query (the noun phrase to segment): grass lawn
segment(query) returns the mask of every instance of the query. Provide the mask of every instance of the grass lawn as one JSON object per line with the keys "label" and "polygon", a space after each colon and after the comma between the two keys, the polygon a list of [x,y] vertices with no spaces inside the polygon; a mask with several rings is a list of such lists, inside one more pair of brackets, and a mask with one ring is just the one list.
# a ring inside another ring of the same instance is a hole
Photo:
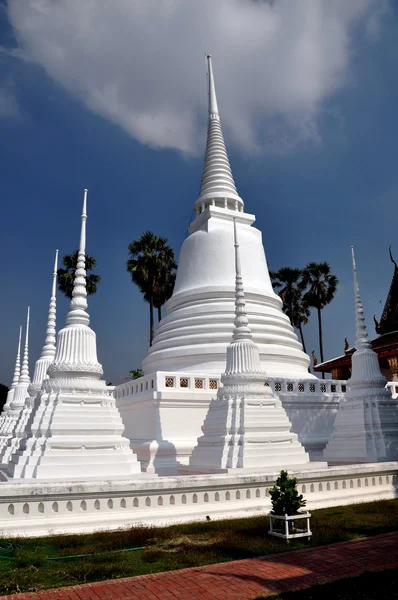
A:
{"label": "grass lawn", "polygon": [[254,600],[326,600],[331,597],[335,600],[393,600],[398,599],[398,589],[397,585],[398,577],[398,569],[384,571],[372,573],[368,572],[358,577],[352,578],[345,578],[329,584],[319,585],[306,589],[294,592],[287,592],[272,596],[265,597],[261,595]]}
{"label": "grass lawn", "polygon": [[113,578],[151,573],[265,555],[389,532],[398,529],[398,500],[389,500],[313,511],[311,525],[313,536],[312,541],[293,541],[287,546],[284,541],[267,536],[268,519],[264,517],[204,522],[159,528],[134,528],[112,532],[99,532],[94,534],[57,536],[43,538],[6,540],[14,544],[7,550],[2,552],[1,548],[6,546],[5,540],[0,540],[0,595],[23,591],[30,591]]}

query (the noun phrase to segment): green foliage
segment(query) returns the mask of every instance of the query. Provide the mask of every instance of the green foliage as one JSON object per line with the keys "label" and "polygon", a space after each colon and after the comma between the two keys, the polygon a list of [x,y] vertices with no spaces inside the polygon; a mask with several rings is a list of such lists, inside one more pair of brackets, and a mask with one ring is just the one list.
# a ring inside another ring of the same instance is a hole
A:
{"label": "green foliage", "polygon": [[137,285],[145,300],[150,305],[150,333],[149,337],[151,346],[154,334],[154,308],[158,308],[159,320],[161,316],[160,311],[162,306],[170,297],[173,291],[175,279],[175,270],[177,267],[175,260],[174,251],[168,246],[167,239],[156,235],[150,231],[146,231],[136,240],[130,243],[128,247],[129,258],[127,262],[127,270],[130,274],[133,283]]}
{"label": "green foliage", "polygon": [[302,281],[302,269],[287,267],[281,267],[277,272],[270,271],[270,275],[273,287],[278,293],[283,302],[283,311],[289,318],[293,326],[299,329],[304,352],[306,351],[302,326],[308,323],[310,311],[306,302],[303,297],[304,289]]}
{"label": "green foliage", "polygon": [[8,386],[5,385],[0,383],[0,412],[1,412],[6,401],[8,392],[9,390]]}
{"label": "green foliage", "polygon": [[304,300],[309,307],[313,307],[317,309],[318,319],[318,327],[320,354],[321,362],[324,362],[322,323],[321,312],[333,299],[337,290],[338,283],[338,279],[331,271],[330,265],[326,262],[321,263],[309,262],[303,271],[302,276],[302,282],[303,288],[307,290],[303,297]]}
{"label": "green foliage", "polygon": [[[75,273],[77,266],[78,252],[77,250],[72,254],[66,255],[62,258],[63,268],[57,269],[58,285],[58,290],[68,298],[71,299],[72,297],[73,288]],[[96,266],[96,261],[94,257],[86,255],[85,268],[87,273],[86,280],[87,295],[92,295],[96,293],[98,284],[101,280],[100,276],[89,272],[93,270]]]}
{"label": "green foliage", "polygon": [[268,490],[272,500],[272,512],[277,515],[294,515],[298,513],[300,508],[305,507],[306,503],[302,494],[299,494],[297,490],[297,479],[289,476],[287,471],[281,470],[275,486]]}
{"label": "green foliage", "polygon": [[143,376],[144,374],[142,369],[141,368],[137,368],[129,371],[130,377],[130,379],[134,380],[139,378]]}

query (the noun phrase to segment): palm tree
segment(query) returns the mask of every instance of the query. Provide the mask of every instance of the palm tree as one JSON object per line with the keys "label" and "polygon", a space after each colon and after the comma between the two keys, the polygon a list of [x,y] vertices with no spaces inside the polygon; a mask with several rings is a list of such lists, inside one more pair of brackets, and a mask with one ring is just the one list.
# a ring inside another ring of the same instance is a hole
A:
{"label": "palm tree", "polygon": [[276,272],[270,271],[270,275],[274,289],[276,289],[283,302],[283,311],[289,318],[293,326],[299,330],[302,344],[304,352],[306,353],[306,348],[303,334],[302,325],[308,323],[310,312],[306,303],[303,298],[302,276],[302,272],[299,268],[283,267]]}
{"label": "palm tree", "polygon": [[[58,282],[58,290],[71,300],[76,269],[77,268],[78,252],[77,250],[72,254],[66,255],[61,259],[64,267],[57,270]],[[98,284],[101,280],[101,276],[91,273],[86,276],[86,287],[88,296],[96,293]],[[92,271],[96,266],[96,260],[94,257],[86,255],[85,268],[87,272]]]}
{"label": "palm tree", "polygon": [[[302,276],[302,284],[304,289],[309,288],[303,298],[306,303],[309,307],[313,307],[317,309],[318,316],[319,342],[321,363],[324,362],[322,324],[321,312],[325,306],[333,300],[338,286],[338,279],[331,271],[330,265],[326,262],[320,263],[310,262],[303,271]],[[325,377],[323,372],[322,376]]]}
{"label": "palm tree", "polygon": [[307,325],[310,315],[310,311],[307,304],[302,295],[302,289],[297,294],[293,301],[293,307],[291,319],[293,326],[299,330],[304,353],[308,354],[307,353],[303,334],[302,325]]}
{"label": "palm tree", "polygon": [[176,277],[176,272],[166,268],[164,274],[164,278],[160,285],[158,286],[154,296],[154,306],[158,312],[158,322],[162,319],[162,315],[161,308],[165,303],[172,295],[174,288]]}
{"label": "palm tree", "polygon": [[177,266],[175,261],[174,252],[167,244],[167,239],[156,235],[150,231],[146,231],[141,235],[139,239],[134,241],[129,244],[128,250],[130,258],[127,262],[127,270],[130,274],[133,282],[137,285],[150,307],[150,345],[152,345],[154,334],[154,311],[155,303],[158,310],[158,314],[168,292],[171,295],[170,287],[172,279],[172,274]]}

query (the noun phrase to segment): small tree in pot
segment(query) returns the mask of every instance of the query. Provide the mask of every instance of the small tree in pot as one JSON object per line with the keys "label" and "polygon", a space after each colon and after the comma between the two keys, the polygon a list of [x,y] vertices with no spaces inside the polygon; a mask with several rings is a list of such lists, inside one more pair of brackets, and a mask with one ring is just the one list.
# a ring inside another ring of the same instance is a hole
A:
{"label": "small tree in pot", "polygon": [[[282,470],[274,486],[268,490],[271,497],[272,510],[270,514],[270,522],[271,528],[269,533],[287,539],[293,537],[311,536],[309,524],[309,519],[311,515],[308,513],[299,513],[300,509],[306,506],[306,501],[301,493],[299,494],[297,488],[297,479],[289,476],[287,471]],[[272,521],[273,516],[279,520],[285,521],[285,533],[279,533],[273,530]],[[294,519],[307,518],[307,529],[305,530],[294,528]]]}
{"label": "small tree in pot", "polygon": [[297,488],[297,479],[289,476],[287,471],[282,470],[277,480],[275,486],[269,489],[269,493],[272,501],[272,512],[277,515],[294,515],[298,513],[299,509],[306,506],[306,501],[301,493],[299,495]]}

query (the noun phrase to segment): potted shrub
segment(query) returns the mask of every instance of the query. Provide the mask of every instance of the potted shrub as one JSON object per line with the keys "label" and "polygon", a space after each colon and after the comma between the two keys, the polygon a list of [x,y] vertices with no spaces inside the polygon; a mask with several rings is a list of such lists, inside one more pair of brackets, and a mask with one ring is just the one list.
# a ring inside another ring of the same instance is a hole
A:
{"label": "potted shrub", "polygon": [[[303,495],[298,493],[297,486],[297,479],[289,476],[287,471],[282,470],[274,486],[268,490],[271,497],[272,510],[269,514],[270,529],[268,533],[271,535],[282,538],[289,542],[289,539],[303,537],[311,538],[310,521],[311,513],[299,510],[306,506],[306,501],[303,497]],[[295,521],[305,520],[306,524],[306,528],[297,528]],[[274,519],[283,526],[279,528],[274,526]]]}

